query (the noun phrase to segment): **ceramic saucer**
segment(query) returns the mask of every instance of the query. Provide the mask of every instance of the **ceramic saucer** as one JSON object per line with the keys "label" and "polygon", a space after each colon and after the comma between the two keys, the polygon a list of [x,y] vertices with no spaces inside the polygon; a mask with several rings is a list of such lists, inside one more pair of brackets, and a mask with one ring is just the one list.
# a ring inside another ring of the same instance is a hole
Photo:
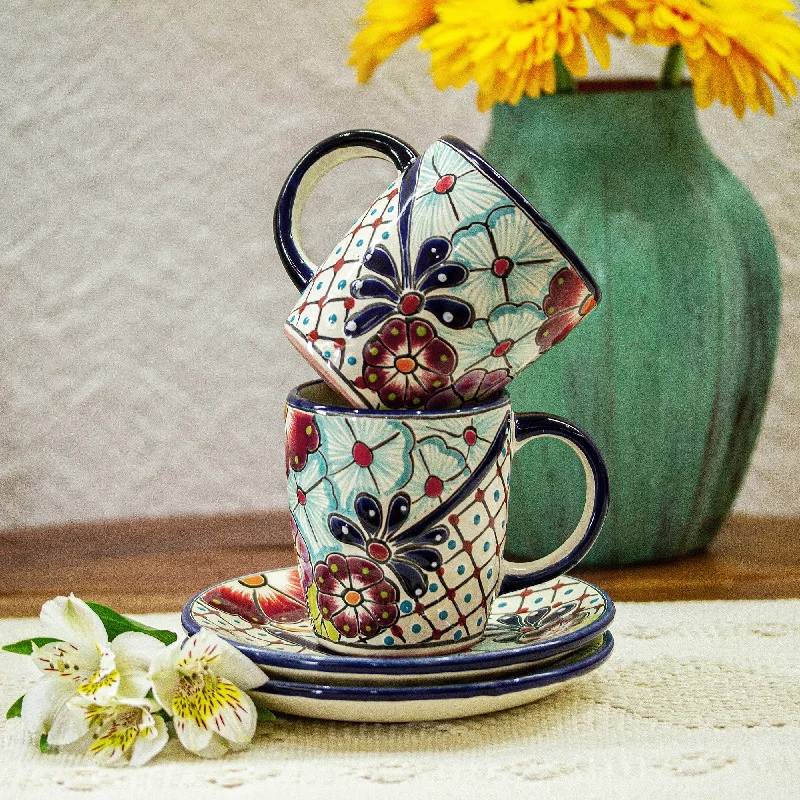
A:
{"label": "ceramic saucer", "polygon": [[486,679],[541,665],[585,645],[607,629],[614,616],[614,604],[604,592],[579,579],[565,575],[538,586],[502,595],[494,601],[484,637],[469,649],[448,655],[386,658],[336,655],[323,650],[313,633],[295,566],[228,580],[201,592],[186,604],[182,616],[183,628],[191,635],[202,627],[217,633],[261,666],[270,677],[318,685],[350,684],[395,686],[469,679]]}
{"label": "ceramic saucer", "polygon": [[613,647],[613,636],[608,631],[585,647],[546,666],[538,665],[522,674],[494,679],[421,686],[397,686],[391,687],[314,685],[272,679],[250,694],[255,702],[274,711],[308,717],[354,722],[406,722],[439,720],[484,714],[507,709],[536,701],[578,680],[597,668],[608,658]]}

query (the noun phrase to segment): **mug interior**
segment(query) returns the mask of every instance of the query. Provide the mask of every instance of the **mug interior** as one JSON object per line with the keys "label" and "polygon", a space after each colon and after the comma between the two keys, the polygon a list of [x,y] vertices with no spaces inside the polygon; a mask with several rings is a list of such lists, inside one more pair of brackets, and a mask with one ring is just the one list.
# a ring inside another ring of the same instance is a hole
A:
{"label": "mug interior", "polygon": [[409,417],[443,417],[472,416],[478,413],[510,405],[510,396],[504,388],[494,399],[483,403],[470,404],[454,409],[393,409],[385,410],[357,407],[323,380],[316,380],[298,386],[291,390],[287,398],[287,404],[293,407],[319,413],[338,413],[350,415],[367,416],[386,418]]}

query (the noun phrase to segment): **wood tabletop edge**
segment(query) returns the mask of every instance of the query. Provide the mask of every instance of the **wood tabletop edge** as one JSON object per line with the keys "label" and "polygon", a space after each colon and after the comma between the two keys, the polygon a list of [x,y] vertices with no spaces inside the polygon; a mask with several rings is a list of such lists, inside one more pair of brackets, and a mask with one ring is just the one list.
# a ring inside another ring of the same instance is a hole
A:
{"label": "wood tabletop edge", "polygon": [[[188,599],[202,589],[231,577],[291,565],[293,560],[287,512],[271,511],[195,517],[108,521],[5,530],[0,535],[0,617],[36,615],[45,599],[72,591],[83,598],[103,602],[125,613],[179,611]],[[751,516],[732,515],[707,551],[667,562],[625,567],[582,566],[572,573],[604,589],[616,602],[637,601],[788,598],[800,596],[800,518]]]}

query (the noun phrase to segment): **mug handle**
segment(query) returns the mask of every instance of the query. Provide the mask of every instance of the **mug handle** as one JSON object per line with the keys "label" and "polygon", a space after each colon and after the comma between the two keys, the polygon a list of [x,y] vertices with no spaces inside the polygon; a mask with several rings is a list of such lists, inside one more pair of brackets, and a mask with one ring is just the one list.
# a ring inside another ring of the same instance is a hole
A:
{"label": "mug handle", "polygon": [[547,556],[529,562],[512,562],[503,558],[503,577],[500,593],[514,591],[543,583],[564,573],[573,567],[586,555],[600,532],[607,511],[609,499],[609,479],[606,465],[595,443],[582,429],[567,420],[552,415],[536,413],[513,414],[513,440],[514,448],[535,437],[544,436],[563,440],[576,452],[583,466],[586,479],[586,500],[581,518],[576,528],[563,544]]}
{"label": "mug handle", "polygon": [[300,238],[303,209],[311,193],[322,177],[337,166],[352,159],[363,157],[378,157],[391,161],[401,174],[418,156],[417,152],[405,142],[384,132],[369,130],[349,130],[334,135],[318,143],[302,157],[292,170],[280,192],[275,210],[274,221],[274,234],[278,252],[290,277],[299,290],[303,290],[317,272],[318,266],[313,264],[304,252]]}

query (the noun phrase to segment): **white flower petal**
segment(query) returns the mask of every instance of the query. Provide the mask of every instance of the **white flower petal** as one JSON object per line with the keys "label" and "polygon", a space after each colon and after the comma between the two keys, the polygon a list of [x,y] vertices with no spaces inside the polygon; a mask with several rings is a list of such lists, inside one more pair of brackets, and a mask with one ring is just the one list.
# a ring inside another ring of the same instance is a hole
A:
{"label": "white flower petal", "polygon": [[139,632],[124,632],[114,638],[111,647],[115,654],[118,668],[122,671],[129,666],[146,672],[156,657],[164,652],[167,646],[162,642],[147,634]]}
{"label": "white flower petal", "polygon": [[76,741],[87,734],[89,730],[89,723],[86,712],[86,708],[80,704],[73,701],[69,701],[64,704],[56,715],[48,735],[48,744],[55,746],[63,746]]}
{"label": "white flower petal", "polygon": [[43,604],[40,615],[40,619],[47,632],[51,635],[82,648],[94,647],[95,642],[103,645],[108,643],[108,637],[100,617],[82,600],[70,593],[69,597],[59,596]]}
{"label": "white flower petal", "polygon": [[161,751],[167,743],[169,736],[165,721],[160,717],[154,717],[154,724],[155,728],[139,735],[133,745],[130,761],[131,766],[137,767],[143,765],[149,761]]}
{"label": "white flower petal", "polygon": [[213,643],[216,647],[216,657],[211,668],[216,675],[226,679],[241,689],[247,690],[256,688],[264,684],[267,679],[265,674],[257,665],[235,648],[207,629],[203,628],[199,631],[198,636],[202,634],[204,642]]}
{"label": "white flower petal", "polygon": [[221,721],[221,725],[217,725],[217,733],[234,744],[245,745],[251,741],[255,733],[257,725],[257,712],[254,702],[246,693],[242,692],[237,699],[239,708],[232,705],[223,706],[217,716],[217,720]]}
{"label": "white flower petal", "polygon": [[77,690],[80,695],[99,704],[104,704],[117,694],[120,682],[120,676],[116,666],[115,654],[106,646],[102,649],[98,644],[97,649],[100,655],[98,668],[89,678],[78,685]]}
{"label": "white flower petal", "polygon": [[180,717],[176,714],[173,718],[175,730],[181,743],[186,750],[195,753],[200,753],[211,743],[212,735],[212,731],[205,727],[201,727],[194,719],[190,718]]}
{"label": "white flower petal", "polygon": [[225,755],[232,749],[228,743],[218,735],[213,734],[211,740],[207,746],[201,750],[192,752],[204,758],[211,759],[219,758]]}
{"label": "white flower petal", "polygon": [[100,666],[100,654],[96,647],[80,648],[67,642],[50,642],[40,647],[33,646],[31,657],[37,668],[49,677],[65,678],[76,684],[88,681]]}
{"label": "white flower petal", "polygon": [[21,712],[22,721],[28,731],[36,735],[49,732],[54,719],[61,708],[76,692],[76,685],[70,681],[44,677],[34,684],[24,695]]}
{"label": "white flower petal", "polygon": [[167,649],[165,644],[146,634],[135,632],[127,632],[117,636],[111,644],[120,676],[120,682],[118,690],[118,696],[128,698],[144,697],[151,688],[151,683],[148,673],[151,665],[157,656]]}
{"label": "white flower petal", "polygon": [[159,704],[172,715],[172,700],[179,684],[180,676],[178,669],[178,663],[182,658],[181,646],[178,641],[167,647],[156,656],[151,665],[149,673],[154,695]]}

